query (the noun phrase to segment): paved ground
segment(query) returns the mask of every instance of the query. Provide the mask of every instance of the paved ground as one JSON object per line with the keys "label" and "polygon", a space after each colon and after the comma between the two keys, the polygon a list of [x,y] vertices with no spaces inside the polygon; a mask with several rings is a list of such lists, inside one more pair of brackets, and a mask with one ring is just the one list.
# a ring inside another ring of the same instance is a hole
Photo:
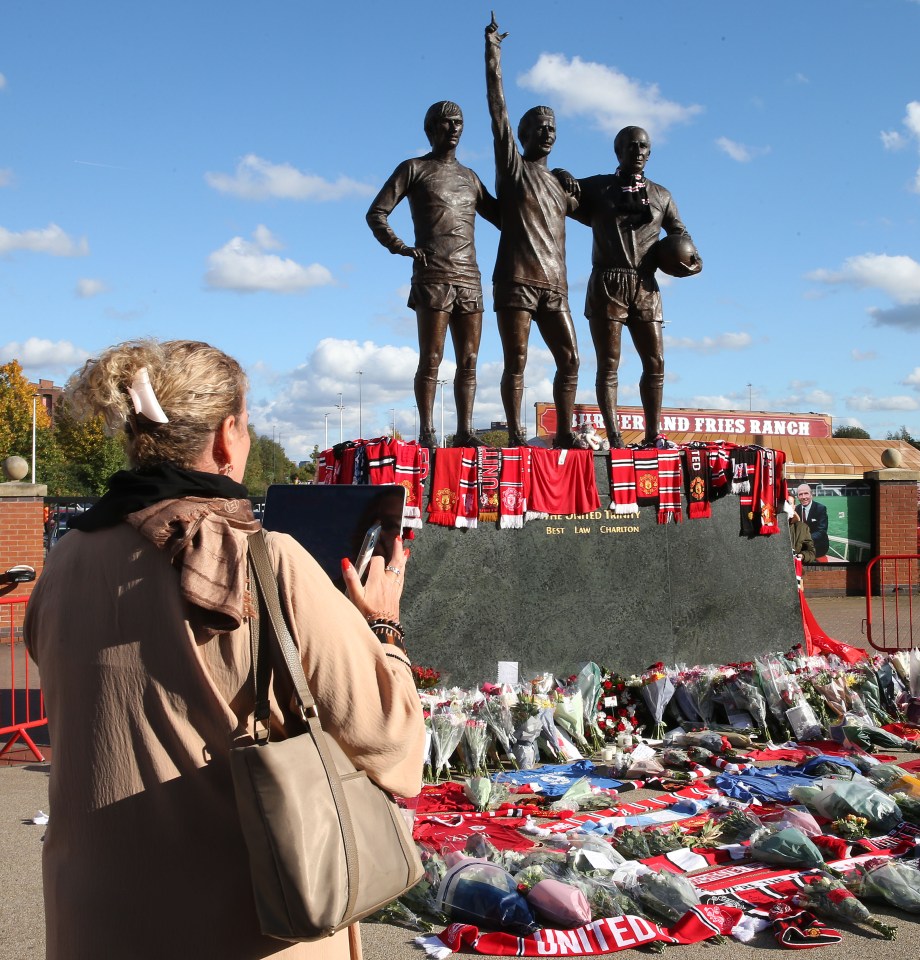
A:
{"label": "paved ground", "polygon": [[[0,943],[1,960],[25,960],[44,956],[44,938],[40,867],[41,838],[45,828],[28,822],[40,809],[48,812],[47,795],[49,764],[22,762],[0,768]],[[848,929],[842,943],[825,951],[825,956],[847,960],[916,960],[920,955],[920,918],[910,918],[905,914],[877,908],[876,913],[899,926],[899,939],[893,943],[883,941],[870,931]],[[858,598],[815,598],[811,603],[813,613],[829,635],[857,646],[866,646],[862,626],[866,603]],[[753,960],[777,960],[790,954],[777,948],[769,934],[762,934],[751,944],[707,945],[669,948],[668,954],[688,960],[712,960],[746,958]],[[413,933],[390,926],[363,923],[364,954],[370,960],[420,960],[424,955],[412,945]],[[4,687],[3,663],[8,661],[9,647],[0,647],[0,689]],[[623,956],[638,956],[635,951],[625,951]]]}

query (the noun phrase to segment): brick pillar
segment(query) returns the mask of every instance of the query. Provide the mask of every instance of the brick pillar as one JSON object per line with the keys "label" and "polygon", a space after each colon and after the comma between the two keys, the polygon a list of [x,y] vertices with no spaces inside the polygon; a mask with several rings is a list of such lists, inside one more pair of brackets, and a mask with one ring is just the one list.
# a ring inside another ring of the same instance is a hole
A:
{"label": "brick pillar", "polygon": [[[864,477],[874,488],[873,520],[876,533],[875,555],[917,555],[917,501],[920,472],[901,468],[887,468],[865,472]],[[917,563],[899,565],[898,579],[903,583],[907,579],[916,586],[918,580],[918,570]],[[878,592],[878,577],[873,576],[873,593]],[[886,572],[886,581],[890,581],[891,572]],[[878,564],[873,573],[878,574]],[[889,565],[889,571],[893,571],[893,565]]]}
{"label": "brick pillar", "polygon": [[[36,579],[40,575],[44,560],[43,529],[43,499],[47,492],[46,485],[17,482],[0,483],[0,576],[11,567],[22,564],[33,567],[36,572]],[[14,597],[29,596],[34,583],[23,583],[13,584],[0,582],[0,597]]]}

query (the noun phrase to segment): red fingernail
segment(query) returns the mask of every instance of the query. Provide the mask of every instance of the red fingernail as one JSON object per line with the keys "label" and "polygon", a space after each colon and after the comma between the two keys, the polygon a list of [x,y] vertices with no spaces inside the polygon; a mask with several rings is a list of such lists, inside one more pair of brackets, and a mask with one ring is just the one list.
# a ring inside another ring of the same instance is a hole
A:
{"label": "red fingernail", "polygon": [[342,558],[341,565],[343,573],[351,569],[352,565],[348,558]]}
{"label": "red fingernail", "polygon": [[405,552],[405,558],[408,559],[411,557],[411,549],[406,549]]}

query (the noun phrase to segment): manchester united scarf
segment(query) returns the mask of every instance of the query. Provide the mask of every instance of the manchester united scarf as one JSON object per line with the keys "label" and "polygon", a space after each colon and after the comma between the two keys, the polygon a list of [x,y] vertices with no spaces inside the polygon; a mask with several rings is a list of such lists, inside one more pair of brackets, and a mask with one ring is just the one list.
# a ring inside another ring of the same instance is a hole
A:
{"label": "manchester united scarf", "polygon": [[685,450],[686,466],[685,477],[689,519],[702,519],[711,517],[710,495],[710,471],[708,451],[701,447],[691,446]]}
{"label": "manchester united scarf", "polygon": [[483,446],[476,448],[476,474],[479,520],[484,523],[496,523],[499,519],[499,493],[501,469],[501,451],[493,448]]}
{"label": "manchester united scarf", "polygon": [[406,489],[405,525],[417,529],[422,528],[421,511],[423,499],[423,482],[428,477],[429,449],[414,442],[408,443],[397,440],[395,451],[395,480]]}
{"label": "manchester united scarf", "polygon": [[590,513],[601,509],[594,471],[593,450],[555,450],[540,448],[531,448],[531,484],[528,503],[528,512],[565,515]]}
{"label": "manchester united scarf", "polygon": [[678,523],[682,522],[682,513],[680,496],[681,476],[681,451],[676,450],[658,450],[658,459],[659,507],[657,520],[659,524]]}
{"label": "manchester united scarf", "polygon": [[740,909],[718,905],[700,905],[687,912],[672,927],[663,927],[641,917],[627,915],[601,919],[571,930],[543,929],[524,937],[505,932],[481,933],[476,926],[453,923],[440,934],[415,938],[415,943],[436,960],[445,960],[452,953],[465,949],[479,954],[509,956],[585,956],[602,955],[634,948],[657,941],[672,944],[691,944],[701,942],[717,935],[729,934],[744,916]]}
{"label": "manchester united scarf", "polygon": [[610,481],[611,507],[616,515],[637,514],[639,509],[636,497],[636,473],[632,450],[624,449],[610,449]]}
{"label": "manchester united scarf", "polygon": [[659,478],[658,473],[658,451],[654,449],[634,451],[634,463],[636,479],[636,492],[638,505],[658,505]]}
{"label": "manchester united scarf", "polygon": [[478,510],[479,504],[476,477],[476,448],[462,448],[459,478],[459,494],[454,525],[459,528],[476,528],[478,524]]}
{"label": "manchester united scarf", "polygon": [[396,480],[396,466],[395,447],[397,441],[386,438],[382,438],[378,440],[369,441],[366,446],[369,480],[371,484],[394,484]]}
{"label": "manchester united scarf", "polygon": [[499,496],[499,508],[500,512],[499,527],[503,529],[519,529],[523,527],[527,503],[529,480],[530,447],[515,447],[501,449]]}
{"label": "manchester united scarf", "polygon": [[433,473],[430,489],[428,507],[428,522],[454,528],[457,517],[457,511],[460,494],[461,472],[461,463],[464,452],[463,448],[439,448],[435,451]]}

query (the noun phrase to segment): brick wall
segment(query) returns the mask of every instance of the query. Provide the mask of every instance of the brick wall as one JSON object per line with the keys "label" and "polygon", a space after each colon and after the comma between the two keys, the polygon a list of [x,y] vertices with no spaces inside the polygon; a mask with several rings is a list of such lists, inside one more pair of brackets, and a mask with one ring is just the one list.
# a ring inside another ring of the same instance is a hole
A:
{"label": "brick wall", "polygon": [[[0,497],[0,574],[15,565],[26,564],[35,568],[37,578],[42,570],[44,557],[43,536],[43,498],[39,496]],[[0,583],[0,597],[29,596],[33,587],[33,583],[12,584]]]}

